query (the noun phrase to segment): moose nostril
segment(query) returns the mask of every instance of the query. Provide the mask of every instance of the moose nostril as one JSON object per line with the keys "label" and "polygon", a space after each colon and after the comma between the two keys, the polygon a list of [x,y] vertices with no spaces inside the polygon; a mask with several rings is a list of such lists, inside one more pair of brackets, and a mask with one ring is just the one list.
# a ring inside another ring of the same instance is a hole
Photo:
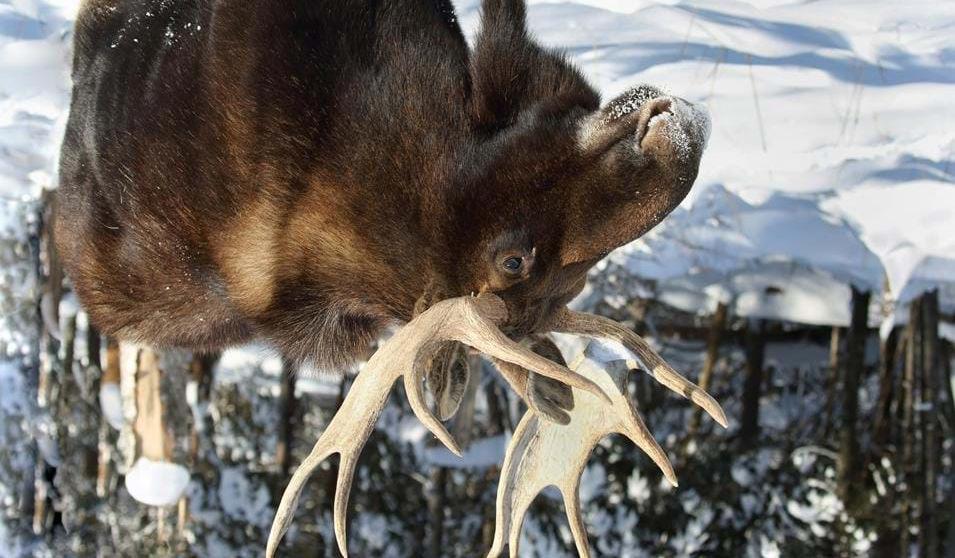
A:
{"label": "moose nostril", "polygon": [[671,112],[671,101],[668,99],[662,99],[651,101],[650,112],[647,120],[652,120],[656,116],[662,114]]}
{"label": "moose nostril", "polygon": [[643,141],[646,137],[649,131],[651,124],[656,117],[665,114],[672,114],[672,104],[670,99],[663,98],[649,101],[643,109],[643,113],[640,118],[640,124],[638,132],[638,144],[642,146]]}

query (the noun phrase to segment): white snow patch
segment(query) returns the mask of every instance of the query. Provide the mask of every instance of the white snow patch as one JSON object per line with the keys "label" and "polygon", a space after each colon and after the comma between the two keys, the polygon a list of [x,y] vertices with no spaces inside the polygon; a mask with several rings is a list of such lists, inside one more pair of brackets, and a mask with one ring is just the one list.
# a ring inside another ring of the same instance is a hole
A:
{"label": "white snow patch", "polygon": [[146,505],[158,507],[170,506],[178,502],[188,485],[190,478],[190,472],[184,467],[175,463],[153,461],[144,457],[140,457],[126,475],[125,480],[126,489],[134,499]]}
{"label": "white snow patch", "polygon": [[650,483],[646,477],[642,475],[635,469],[628,479],[627,484],[627,493],[628,497],[637,503],[642,504],[649,500],[652,495]]}
{"label": "white snow patch", "polygon": [[[955,36],[948,31],[955,16],[955,4],[929,3],[918,9],[890,0],[861,3],[854,0],[836,0],[810,8],[785,0],[715,3],[703,0],[660,2],[617,0],[530,1],[529,25],[543,43],[563,48],[609,100],[639,83],[651,83],[709,108],[713,128],[695,188],[678,211],[645,237],[610,256],[638,276],[667,284],[684,277],[717,272],[716,286],[752,273],[760,273],[766,261],[793,262],[823,277],[815,302],[811,288],[798,296],[805,309],[767,309],[764,304],[742,305],[737,311],[841,326],[844,302],[830,312],[834,281],[882,291],[884,276],[889,278],[889,296],[905,303],[927,289],[941,288],[942,309],[955,310],[955,136],[949,122],[955,121],[955,80],[950,52],[955,51]],[[472,33],[476,25],[478,0],[459,0],[461,19]],[[691,297],[683,304],[712,305],[709,296]],[[762,285],[756,284],[748,294],[757,296]]]}
{"label": "white snow patch", "polygon": [[119,385],[114,383],[103,383],[100,388],[99,395],[99,401],[102,414],[112,428],[116,430],[121,430],[125,424],[125,420],[121,390]]}
{"label": "white snow patch", "polygon": [[827,492],[813,491],[808,494],[808,500],[805,504],[792,498],[786,502],[786,508],[790,515],[803,522],[808,524],[816,535],[822,537],[827,533],[828,529],[824,524],[830,523],[836,519],[843,509],[840,501],[834,494]]}
{"label": "white snow patch", "polygon": [[463,453],[462,457],[456,456],[442,446],[430,447],[424,452],[428,462],[435,466],[465,469],[481,469],[500,465],[503,461],[509,437],[502,435],[475,440]]}
{"label": "white snow patch", "polygon": [[234,519],[257,525],[263,525],[270,521],[270,496],[267,488],[263,483],[253,484],[241,469],[236,467],[230,467],[222,469],[218,492],[223,510],[228,516]]}

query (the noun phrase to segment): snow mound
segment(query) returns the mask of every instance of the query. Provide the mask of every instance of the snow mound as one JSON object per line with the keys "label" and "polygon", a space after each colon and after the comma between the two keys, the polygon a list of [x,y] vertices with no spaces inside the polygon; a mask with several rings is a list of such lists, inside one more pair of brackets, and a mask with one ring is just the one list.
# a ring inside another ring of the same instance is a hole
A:
{"label": "snow mound", "polygon": [[162,507],[176,504],[184,492],[190,480],[190,472],[184,467],[173,463],[153,461],[141,456],[125,476],[125,486],[130,495],[137,501],[149,506]]}

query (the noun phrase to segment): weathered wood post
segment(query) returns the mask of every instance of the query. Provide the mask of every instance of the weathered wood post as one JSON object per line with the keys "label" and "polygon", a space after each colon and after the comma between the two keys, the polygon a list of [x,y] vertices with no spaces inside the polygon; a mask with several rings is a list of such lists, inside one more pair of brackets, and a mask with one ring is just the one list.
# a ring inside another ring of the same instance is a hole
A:
{"label": "weathered wood post", "polygon": [[100,427],[96,490],[99,498],[106,498],[109,492],[112,475],[114,436],[112,429],[119,430],[124,419],[122,415],[121,390],[120,351],[118,342],[112,338],[107,338],[105,346],[105,363],[100,383],[100,411],[103,417]]}
{"label": "weathered wood post", "polygon": [[840,425],[839,444],[840,448],[837,469],[840,496],[850,509],[854,507],[857,494],[855,487],[860,476],[859,447],[857,427],[859,403],[858,399],[859,383],[864,371],[865,346],[868,333],[868,314],[870,295],[868,291],[862,292],[852,286],[851,319],[846,342],[846,356],[843,377],[842,402],[842,419]]}
{"label": "weathered wood post", "polygon": [[291,453],[294,434],[294,417],[296,410],[296,386],[298,369],[291,361],[284,359],[282,368],[278,401],[279,415],[279,432],[275,460],[281,473],[282,477],[287,477],[291,466]]}
{"label": "weathered wood post", "polygon": [[52,192],[44,190],[40,201],[35,239],[35,275],[38,287],[38,327],[37,406],[41,416],[47,419],[41,426],[42,438],[38,440],[31,502],[25,505],[32,514],[34,535],[47,534],[59,518],[53,504],[54,491],[53,483],[56,473],[56,463],[59,459],[57,434],[53,416],[58,401],[62,371],[62,362],[60,358],[60,336],[58,310],[62,294],[63,272],[52,235]]}
{"label": "weathered wood post", "polygon": [[[942,389],[945,401],[945,413],[948,418],[946,422],[949,428],[948,437],[955,438],[955,397],[950,380],[952,374],[951,365],[953,354],[953,344],[948,340],[941,342],[941,369],[943,381]],[[948,527],[943,548],[946,549],[945,558],[955,558],[955,483],[949,483],[949,489],[945,501],[947,501]],[[951,469],[955,469],[955,444],[951,444],[950,449],[950,476],[953,472]]]}
{"label": "weathered wood post", "polygon": [[894,398],[898,396],[895,389],[896,378],[895,369],[896,352],[898,347],[899,329],[894,327],[885,339],[880,340],[879,363],[879,393],[876,404],[872,432],[872,447],[868,461],[872,462],[883,449],[889,438],[890,432],[891,412]]}
{"label": "weathered wood post", "polygon": [[938,519],[936,507],[937,476],[940,469],[938,427],[939,414],[938,409],[940,401],[938,396],[940,380],[939,343],[938,329],[939,323],[939,307],[938,290],[922,294],[921,300],[922,358],[921,368],[922,376],[922,390],[920,407],[923,411],[922,419],[923,461],[923,487],[921,511],[920,546],[922,554],[925,558],[937,558],[939,548],[938,541]]}
{"label": "weathered wood post", "polygon": [[917,406],[919,371],[921,364],[921,304],[919,299],[910,303],[909,320],[906,330],[906,345],[905,368],[903,378],[904,398],[902,408],[902,422],[900,431],[901,453],[900,469],[903,481],[900,492],[901,500],[901,523],[900,554],[908,557],[911,545],[912,528],[917,523],[918,513],[915,495],[922,493],[917,473],[918,425],[918,417],[914,411]]}
{"label": "weathered wood post", "polygon": [[765,346],[765,331],[766,325],[764,320],[751,318],[748,323],[745,335],[746,365],[746,376],[744,382],[740,432],[741,442],[744,447],[750,447],[758,438],[760,429],[759,424],[759,410],[763,387]]}
{"label": "weathered wood post", "polygon": [[833,418],[835,403],[839,389],[839,370],[841,369],[842,355],[842,350],[843,328],[834,326],[831,331],[829,353],[829,360],[828,373],[826,385],[826,396],[823,414],[824,425],[823,438],[827,439],[834,421]]}
{"label": "weathered wood post", "polygon": [[[124,421],[118,446],[122,456],[120,472],[125,473],[124,484],[131,497],[149,508],[144,510],[157,522],[156,543],[166,546],[173,531],[167,527],[167,520],[178,516],[174,507],[178,504],[190,480],[189,470],[183,466],[192,422],[189,408],[184,395],[186,391],[188,353],[171,350],[161,354],[153,349],[120,342],[119,350]],[[178,373],[167,373],[168,369],[177,369]]]}

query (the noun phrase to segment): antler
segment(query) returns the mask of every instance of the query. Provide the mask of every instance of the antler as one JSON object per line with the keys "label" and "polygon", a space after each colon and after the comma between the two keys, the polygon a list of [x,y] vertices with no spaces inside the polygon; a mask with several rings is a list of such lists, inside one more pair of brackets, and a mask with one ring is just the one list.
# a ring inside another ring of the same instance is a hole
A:
{"label": "antler", "polygon": [[[629,369],[639,368],[635,361],[616,361],[604,372],[589,356],[577,361],[574,372],[510,340],[497,327],[507,318],[503,301],[491,293],[477,297],[463,297],[440,302],[412,320],[379,349],[368,362],[326,430],[291,479],[275,516],[269,538],[266,556],[273,557],[290,523],[306,481],[325,458],[334,453],[341,454],[334,507],[334,528],[340,552],[347,557],[345,518],[354,469],[361,451],[387,401],[392,386],[402,375],[409,402],[418,419],[453,453],[461,455],[456,442],[424,403],[423,376],[433,363],[435,353],[450,342],[462,342],[495,359],[507,371],[521,370],[565,383],[580,393],[552,393],[564,424],[543,421],[533,411],[526,414],[514,434],[505,459],[498,492],[495,542],[488,556],[496,556],[502,551],[506,534],[511,556],[516,556],[521,525],[528,506],[544,486],[556,485],[563,495],[574,538],[581,556],[590,556],[579,506],[578,489],[581,475],[591,452],[600,439],[611,433],[623,433],[652,458],[673,485],[677,485],[671,462],[652,436],[627,396],[626,379]],[[695,402],[724,427],[728,424],[723,410],[715,400],[668,365],[641,337],[622,325],[602,317],[565,310],[559,311],[550,321],[546,330],[618,341],[639,358],[657,381]],[[530,399],[525,378],[517,387],[521,395]],[[546,344],[535,349],[554,357]]]}
{"label": "antler", "polygon": [[342,405],[310,453],[293,475],[284,493],[272,525],[266,555],[272,557],[291,522],[305,483],[322,461],[335,452],[340,454],[340,460],[333,514],[335,532],[340,552],[347,557],[347,546],[345,522],[348,499],[355,467],[361,451],[386,403],[393,384],[402,376],[411,408],[422,423],[453,453],[460,455],[460,450],[450,434],[425,405],[422,381],[424,370],[434,351],[446,341],[459,341],[497,359],[514,364],[592,394],[599,400],[610,401],[595,382],[526,349],[504,335],[497,327],[506,319],[506,309],[502,300],[491,294],[484,294],[478,297],[463,297],[439,302],[404,326],[373,355],[356,379]]}
{"label": "antler", "polygon": [[580,479],[590,454],[600,439],[609,434],[621,433],[627,436],[653,459],[671,482],[675,481],[669,460],[648,432],[626,396],[626,381],[629,371],[624,361],[611,362],[604,371],[587,355],[573,363],[575,370],[597,381],[612,394],[612,404],[607,406],[586,395],[576,394],[575,408],[570,411],[570,422],[565,425],[543,420],[535,413],[527,412],[517,427],[508,447],[500,477],[497,496],[495,538],[487,557],[499,556],[506,541],[511,558],[518,556],[519,537],[527,509],[539,493],[547,486],[556,486],[563,498],[566,512],[579,554],[583,557],[589,556],[586,532],[581,515],[578,491]]}
{"label": "antler", "polygon": [[[527,371],[522,368],[506,362],[494,361],[495,366],[516,394],[523,399],[529,409],[549,420],[562,424],[568,424],[570,419],[565,410],[574,408],[572,389],[563,384]],[[558,347],[545,335],[534,335],[528,341],[530,350],[562,365],[566,363]]]}
{"label": "antler", "polygon": [[[635,354],[653,378],[671,390],[690,400],[704,410],[718,423],[726,429],[728,425],[725,414],[720,405],[706,392],[674,370],[644,339],[622,324],[600,316],[572,311],[565,309],[553,317],[548,329],[552,331],[589,337],[610,339],[620,343],[629,351]],[[628,360],[627,364],[632,370],[641,368],[637,361]]]}
{"label": "antler", "polygon": [[[676,487],[677,483],[671,463],[662,449],[652,437],[627,395],[627,378],[633,363],[621,360],[600,364],[590,344],[572,367],[575,371],[596,382],[612,397],[610,406],[585,393],[575,393],[575,406],[569,411],[570,421],[565,425],[543,420],[535,413],[527,412],[519,424],[509,445],[501,474],[497,496],[495,538],[488,557],[500,556],[506,540],[511,558],[518,556],[519,538],[525,514],[529,506],[543,488],[553,485],[561,492],[570,526],[579,555],[588,558],[590,553],[581,511],[578,491],[581,477],[590,454],[598,442],[607,435],[617,433],[627,436],[658,465],[669,482]],[[617,323],[595,316],[567,312],[555,319],[557,330],[589,336],[611,338],[621,342],[658,370],[655,377],[672,389],[681,388],[686,396],[707,410],[724,428],[727,420],[720,406],[706,394],[674,371],[637,335]]]}

